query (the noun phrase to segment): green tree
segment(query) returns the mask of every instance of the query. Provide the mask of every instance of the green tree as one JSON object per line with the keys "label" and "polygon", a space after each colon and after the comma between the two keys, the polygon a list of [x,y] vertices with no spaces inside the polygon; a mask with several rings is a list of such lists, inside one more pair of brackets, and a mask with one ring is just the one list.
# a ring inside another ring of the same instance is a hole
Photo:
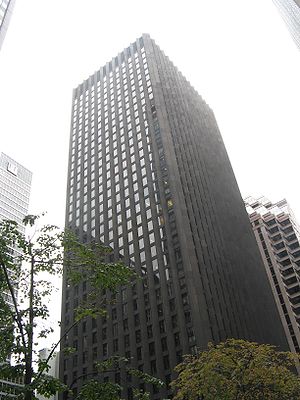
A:
{"label": "green tree", "polygon": [[[121,369],[125,370],[127,375],[138,378],[142,382],[158,387],[162,387],[164,384],[161,380],[139,370],[130,367],[130,361],[124,357],[114,356],[107,360],[95,364],[94,371],[98,372],[99,376],[102,376],[103,374],[120,372]],[[120,395],[122,388],[122,382],[119,384],[108,382],[103,382],[93,378],[84,384],[79,394],[76,398],[76,400],[121,400]],[[141,389],[133,388],[132,393],[135,400],[150,400],[150,394]],[[85,374],[76,378],[71,385],[71,388],[77,381],[87,377]],[[94,376],[94,372],[89,374]]]}
{"label": "green tree", "polygon": [[208,350],[200,352],[196,355],[186,355],[182,363],[175,368],[179,376],[171,384],[175,393],[174,400],[296,400],[300,400],[300,380],[294,371],[295,369],[296,356],[288,352],[278,352],[274,346],[249,342],[242,340],[230,339],[217,345],[209,344]]}
{"label": "green tree", "polygon": [[[46,225],[38,229],[37,224],[38,216],[27,216],[24,220],[25,225],[29,225],[34,233],[28,238],[19,230],[16,222],[7,220],[0,221],[0,369],[0,373],[3,378],[12,378],[20,375],[24,376],[24,386],[20,391],[20,399],[31,400],[35,398],[35,391],[47,397],[57,392],[68,389],[59,380],[49,377],[47,373],[49,360],[60,343],[68,333],[81,319],[89,317],[95,318],[105,312],[102,305],[95,306],[95,299],[100,289],[116,290],[119,286],[127,284],[134,275],[133,270],[121,263],[108,263],[104,261],[109,249],[97,243],[82,244],[77,239],[75,235],[67,231],[63,231],[52,225]],[[58,342],[54,344],[47,360],[37,361],[37,348],[39,338],[48,336],[54,329],[45,327],[41,323],[49,318],[47,302],[54,288],[51,282],[47,277],[51,275],[60,275],[64,267],[70,285],[78,283],[83,279],[87,280],[92,288],[88,300],[77,308],[75,320]],[[6,362],[10,356],[13,360],[13,366]]]}

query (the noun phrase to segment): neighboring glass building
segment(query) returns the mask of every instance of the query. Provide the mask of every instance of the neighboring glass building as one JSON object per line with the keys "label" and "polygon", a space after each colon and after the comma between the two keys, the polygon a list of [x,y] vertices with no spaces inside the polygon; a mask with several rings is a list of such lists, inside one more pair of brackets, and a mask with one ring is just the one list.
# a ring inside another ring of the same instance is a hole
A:
{"label": "neighboring glass building", "polygon": [[[54,352],[53,356],[50,359],[48,363],[49,368],[46,373],[49,377],[58,378],[59,378],[59,352]],[[46,361],[50,354],[51,350],[47,348],[45,348],[39,351],[39,360],[43,360]],[[58,394],[52,396],[47,398],[41,395],[37,394],[36,393],[36,398],[39,400],[57,400],[58,398]]]}
{"label": "neighboring glass building", "polygon": [[[17,222],[20,232],[25,233],[25,227],[23,223],[23,219],[27,215],[28,211],[30,191],[31,185],[32,173],[4,153],[0,153],[0,219],[9,219]],[[9,303],[11,303],[10,295],[6,294]],[[17,248],[13,250],[17,253]]]}
{"label": "neighboring glass building", "polygon": [[23,377],[16,378],[8,380],[6,379],[2,379],[0,375],[0,400],[17,399],[18,396],[20,392],[19,391],[20,389],[23,385]]}
{"label": "neighboring glass building", "polygon": [[278,202],[274,203],[263,197],[258,198],[248,197],[245,201],[246,206],[252,226],[264,263],[269,280],[290,348],[292,352],[300,353],[300,260],[300,228],[296,221],[292,211],[285,199]]}
{"label": "neighboring glass building", "polygon": [[[25,227],[22,221],[28,212],[32,173],[4,153],[0,153],[0,219],[9,219],[17,222],[21,232],[25,234]],[[0,399],[15,398],[18,392],[17,388],[22,385],[23,378],[8,380],[0,378]],[[9,293],[1,293],[9,305],[13,306],[12,299]],[[12,250],[17,254],[19,254],[17,248]],[[17,292],[17,284],[14,291]]]}
{"label": "neighboring glass building", "polygon": [[295,42],[300,50],[300,0],[273,0],[274,4],[278,7],[279,11],[289,30]]}
{"label": "neighboring glass building", "polygon": [[[107,304],[108,318],[84,321],[69,332],[62,346],[73,346],[77,351],[70,356],[62,352],[60,368],[61,378],[77,391],[84,381],[82,377],[93,372],[93,362],[118,354],[130,358],[132,366],[163,379],[167,385],[174,376],[172,371],[184,354],[206,348],[209,341],[218,342],[230,337],[242,338],[276,344],[283,348],[287,346],[280,320],[245,209],[213,112],[210,108],[148,35],[144,35],[73,90],[73,100],[67,195],[66,226],[76,232],[81,240],[102,242],[113,249],[113,257],[134,266],[141,278],[127,287],[121,288],[115,299],[111,293],[98,294]],[[73,322],[75,308],[88,295],[86,281],[70,289],[64,276],[62,308],[62,335]],[[117,371],[111,378],[125,386],[123,397],[132,399],[132,386],[138,385],[135,379]],[[158,392],[152,387],[147,387],[153,400],[165,398],[169,395],[168,386]]]}
{"label": "neighboring glass building", "polygon": [[20,230],[24,233],[25,229],[23,224],[23,220],[28,211],[31,185],[32,173],[27,169],[5,154],[1,152],[0,157],[0,219],[10,219],[16,221],[19,225]]}
{"label": "neighboring glass building", "polygon": [[11,16],[15,2],[15,0],[0,0],[0,49],[1,49],[3,41],[4,40]]}

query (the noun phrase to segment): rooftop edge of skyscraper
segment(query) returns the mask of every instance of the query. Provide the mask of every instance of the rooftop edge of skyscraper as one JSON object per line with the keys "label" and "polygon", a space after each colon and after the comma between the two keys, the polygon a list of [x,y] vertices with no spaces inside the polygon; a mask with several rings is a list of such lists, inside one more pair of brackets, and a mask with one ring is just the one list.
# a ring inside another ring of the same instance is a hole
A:
{"label": "rooftop edge of skyscraper", "polygon": [[144,40],[144,38],[147,38],[151,40],[160,50],[164,55],[174,66],[178,72],[186,82],[195,92],[201,99],[211,111],[212,111],[211,107],[209,105],[198,92],[191,83],[183,74],[173,63],[167,55],[160,48],[156,43],[149,33],[142,33],[142,35],[133,42],[129,46],[125,48],[120,52],[119,52],[117,56],[111,58],[111,60],[104,65],[100,66],[99,68],[95,70],[93,74],[89,75],[89,77],[83,80],[78,86],[73,89],[73,96],[78,90],[81,91],[83,90],[85,85],[91,80],[89,79],[93,79],[96,74],[99,80],[99,75],[100,70],[103,70],[106,74],[109,73],[111,64],[114,60],[118,59],[118,56],[125,52],[138,41]]}

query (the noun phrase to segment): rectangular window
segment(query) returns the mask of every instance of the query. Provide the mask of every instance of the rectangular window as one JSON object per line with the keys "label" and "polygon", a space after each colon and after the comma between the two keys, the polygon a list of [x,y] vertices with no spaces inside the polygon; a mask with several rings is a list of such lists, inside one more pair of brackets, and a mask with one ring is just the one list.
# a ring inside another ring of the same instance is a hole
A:
{"label": "rectangular window", "polygon": [[123,327],[124,331],[127,331],[129,329],[128,324],[128,319],[124,319],[123,322]]}
{"label": "rectangular window", "polygon": [[153,337],[152,325],[148,325],[150,326],[147,326],[147,335],[149,339]]}
{"label": "rectangular window", "polygon": [[176,347],[179,346],[180,346],[180,337],[178,332],[174,334],[174,342]]}
{"label": "rectangular window", "polygon": [[163,357],[164,370],[165,369],[169,369],[170,367],[169,358],[167,355]]}
{"label": "rectangular window", "polygon": [[143,348],[139,347],[137,349],[137,360],[140,360],[138,361],[142,360],[142,349]]}
{"label": "rectangular window", "polygon": [[149,354],[150,356],[154,356],[155,354],[155,344],[156,343],[153,342],[149,343]]}
{"label": "rectangular window", "polygon": [[141,331],[139,330],[138,329],[135,333],[136,339],[136,343],[140,343],[141,341]]}
{"label": "rectangular window", "polygon": [[162,351],[166,351],[168,350],[167,343],[167,338],[165,337],[164,336],[161,340]]}
{"label": "rectangular window", "polygon": [[104,357],[108,355],[108,347],[107,343],[104,343],[102,347],[103,355]]}
{"label": "rectangular window", "polygon": [[118,339],[114,339],[113,342],[113,352],[117,352],[118,350]]}
{"label": "rectangular window", "polygon": [[140,321],[139,314],[135,314],[137,315],[134,315],[134,322],[135,326],[139,326],[140,325]]}
{"label": "rectangular window", "polygon": [[130,339],[129,335],[125,335],[124,338],[124,345],[125,347],[129,347],[130,345]]}

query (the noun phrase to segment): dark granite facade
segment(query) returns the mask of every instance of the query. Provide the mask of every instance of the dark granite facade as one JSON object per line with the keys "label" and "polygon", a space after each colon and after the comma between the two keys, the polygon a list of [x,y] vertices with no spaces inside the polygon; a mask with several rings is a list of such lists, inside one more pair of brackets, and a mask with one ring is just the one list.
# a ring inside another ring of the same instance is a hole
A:
{"label": "dark granite facade", "polygon": [[[184,354],[205,348],[210,340],[217,342],[230,337],[243,338],[286,346],[284,335],[260,256],[227,154],[212,111],[147,34],[135,42],[74,90],[70,149],[66,225],[79,233],[82,240],[89,241],[95,239],[112,247],[114,258],[130,263],[143,278],[117,293],[115,304],[110,304],[110,293],[102,294],[107,301],[108,318],[84,322],[70,332],[64,344],[78,348],[76,353],[61,358],[61,376],[68,384],[76,380],[75,388],[79,388],[84,381],[76,377],[93,370],[93,361],[118,354],[132,358],[132,366],[159,377],[167,383],[173,378],[172,370]],[[71,290],[63,283],[62,332],[72,323],[73,309],[88,293],[84,283]],[[117,372],[110,377],[125,386],[124,397],[131,398],[131,385],[138,385],[122,372]],[[148,387],[154,400],[167,397],[168,389],[158,391]]]}

